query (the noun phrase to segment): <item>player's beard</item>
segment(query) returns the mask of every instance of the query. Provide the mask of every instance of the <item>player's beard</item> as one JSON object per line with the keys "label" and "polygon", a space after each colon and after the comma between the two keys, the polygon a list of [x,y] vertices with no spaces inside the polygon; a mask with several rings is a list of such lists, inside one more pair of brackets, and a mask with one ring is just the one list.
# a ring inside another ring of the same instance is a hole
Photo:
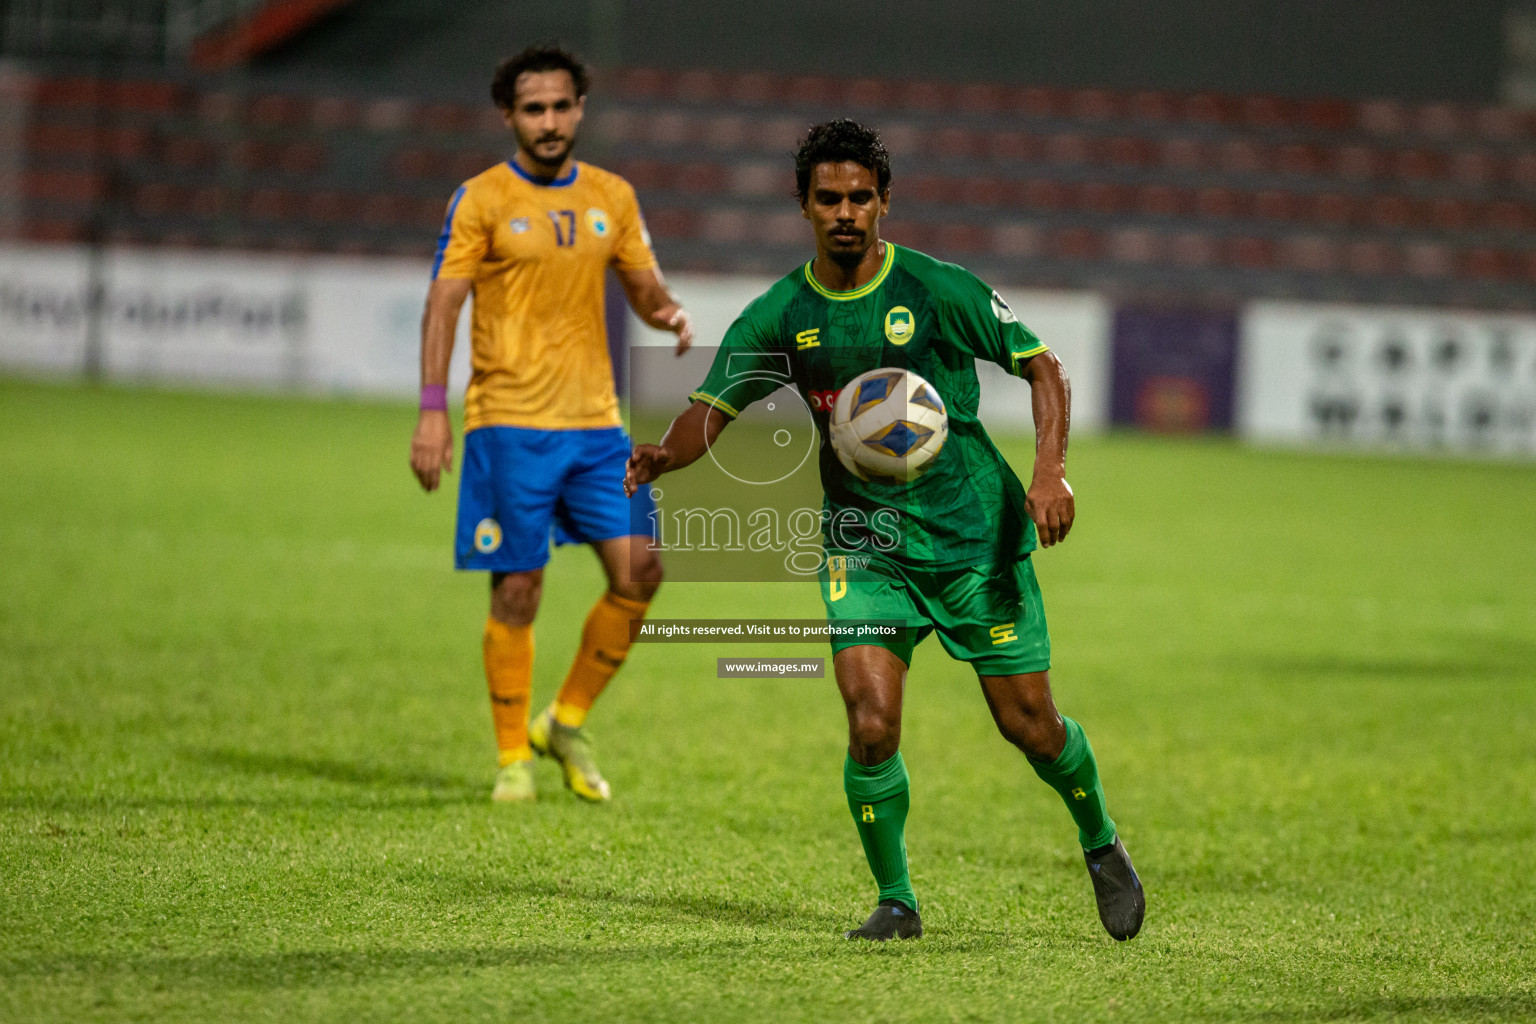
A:
{"label": "player's beard", "polygon": [[[529,143],[519,136],[519,147],[534,165],[542,169],[547,169],[551,177],[556,173],[573,151],[576,137],[573,132],[570,136],[544,136]],[[546,159],[539,155],[535,147],[555,139],[563,140],[565,144],[553,159]]]}
{"label": "player's beard", "polygon": [[[864,245],[856,249],[828,249],[827,256],[833,263],[843,270],[851,272],[856,269],[864,259],[869,249],[869,245]],[[868,238],[867,233],[861,233],[863,240]]]}

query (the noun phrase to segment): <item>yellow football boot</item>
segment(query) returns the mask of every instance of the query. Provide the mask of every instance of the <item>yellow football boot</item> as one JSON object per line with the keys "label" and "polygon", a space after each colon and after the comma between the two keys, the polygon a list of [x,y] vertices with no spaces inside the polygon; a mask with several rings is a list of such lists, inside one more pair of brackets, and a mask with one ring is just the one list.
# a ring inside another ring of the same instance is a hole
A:
{"label": "yellow football boot", "polygon": [[552,757],[561,767],[566,786],[582,799],[594,802],[608,801],[611,796],[610,784],[604,779],[595,762],[591,741],[582,729],[567,727],[554,720],[551,710],[545,709],[529,724],[529,742],[534,751],[543,756]]}
{"label": "yellow football boot", "polygon": [[510,762],[499,770],[496,776],[492,797],[493,802],[531,802],[537,799],[531,760],[519,760]]}

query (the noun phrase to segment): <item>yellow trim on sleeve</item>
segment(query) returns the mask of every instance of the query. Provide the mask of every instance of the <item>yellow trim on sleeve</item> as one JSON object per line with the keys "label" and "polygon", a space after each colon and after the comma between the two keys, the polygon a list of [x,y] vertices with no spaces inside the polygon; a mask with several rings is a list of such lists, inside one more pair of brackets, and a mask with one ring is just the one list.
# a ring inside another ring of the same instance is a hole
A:
{"label": "yellow trim on sleeve", "polygon": [[734,407],[720,399],[701,390],[697,390],[689,395],[690,401],[700,401],[729,415],[732,419],[739,418],[740,413]]}
{"label": "yellow trim on sleeve", "polygon": [[1019,373],[1021,361],[1050,350],[1043,342],[1034,348],[1024,351],[1011,352],[1012,372],[1016,375]]}
{"label": "yellow trim on sleeve", "polygon": [[819,294],[826,298],[839,301],[848,301],[864,297],[870,294],[881,285],[894,265],[897,246],[889,241],[884,243],[886,250],[884,261],[881,268],[874,278],[863,286],[850,291],[838,292],[827,289],[817,280],[812,270],[813,260],[804,265],[804,276],[809,285]]}

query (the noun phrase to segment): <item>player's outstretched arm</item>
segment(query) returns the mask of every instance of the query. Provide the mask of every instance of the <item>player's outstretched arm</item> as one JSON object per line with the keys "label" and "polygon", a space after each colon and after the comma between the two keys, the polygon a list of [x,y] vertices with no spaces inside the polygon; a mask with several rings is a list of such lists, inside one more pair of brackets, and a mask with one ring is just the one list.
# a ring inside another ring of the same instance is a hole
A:
{"label": "player's outstretched arm", "polygon": [[[422,322],[421,378],[423,390],[423,402],[411,443],[410,458],[411,468],[423,489],[430,492],[438,488],[441,473],[450,471],[453,455],[452,427],[446,408],[432,408],[443,403],[427,399],[428,389],[446,389],[456,329],[460,311],[470,291],[471,283],[468,279],[438,279],[431,283]],[[444,396],[444,391],[438,390],[436,396]]]}
{"label": "player's outstretched arm", "polygon": [[681,355],[690,348],[693,338],[693,330],[690,316],[666,286],[659,269],[653,267],[638,271],[615,269],[630,305],[641,319],[654,329],[671,331],[677,335],[676,354]]}
{"label": "player's outstretched arm", "polygon": [[1032,410],[1036,433],[1036,455],[1031,482],[1026,494],[1026,509],[1035,523],[1042,547],[1049,547],[1065,539],[1075,519],[1075,498],[1065,478],[1065,462],[1070,424],[1070,383],[1064,368],[1055,353],[1048,351],[1030,358],[1021,368],[1021,375],[1031,386]]}
{"label": "player's outstretched arm", "polygon": [[675,418],[659,444],[637,444],[626,466],[624,489],[627,496],[631,496],[642,486],[651,482],[664,473],[683,468],[695,462],[708,451],[730,420],[728,416],[706,403],[695,401],[685,412]]}

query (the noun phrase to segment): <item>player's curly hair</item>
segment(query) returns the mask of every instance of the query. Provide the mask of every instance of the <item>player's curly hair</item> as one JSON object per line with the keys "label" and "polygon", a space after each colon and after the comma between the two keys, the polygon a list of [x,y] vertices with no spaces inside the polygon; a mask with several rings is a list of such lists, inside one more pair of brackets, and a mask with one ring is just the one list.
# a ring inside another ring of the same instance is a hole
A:
{"label": "player's curly hair", "polygon": [[840,118],[811,127],[795,155],[796,197],[803,204],[807,198],[812,168],[821,163],[851,161],[869,170],[876,177],[878,191],[883,194],[888,190],[891,178],[889,155],[877,131],[849,118]]}
{"label": "player's curly hair", "polygon": [[496,71],[491,84],[491,97],[498,107],[511,110],[515,102],[515,86],[518,76],[525,72],[539,72],[563,70],[570,72],[578,99],[587,94],[589,83],[588,69],[580,59],[557,43],[551,42],[527,47],[517,54],[502,61]]}

